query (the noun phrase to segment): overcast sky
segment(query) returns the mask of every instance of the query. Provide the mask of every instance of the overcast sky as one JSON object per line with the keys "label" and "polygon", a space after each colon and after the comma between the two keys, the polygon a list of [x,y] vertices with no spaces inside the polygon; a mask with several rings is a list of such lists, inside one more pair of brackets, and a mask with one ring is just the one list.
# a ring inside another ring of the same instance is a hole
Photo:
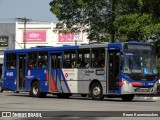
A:
{"label": "overcast sky", "polygon": [[49,4],[51,0],[0,0],[0,21],[11,20],[15,18],[23,18],[25,17],[31,19],[35,21],[57,21],[56,17],[55,16],[55,15],[50,12],[50,8]]}

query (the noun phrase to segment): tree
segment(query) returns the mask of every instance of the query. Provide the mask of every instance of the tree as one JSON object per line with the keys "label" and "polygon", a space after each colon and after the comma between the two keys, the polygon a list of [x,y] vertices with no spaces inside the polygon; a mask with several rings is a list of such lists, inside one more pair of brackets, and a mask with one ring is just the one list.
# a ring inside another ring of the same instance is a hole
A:
{"label": "tree", "polygon": [[116,34],[116,36],[120,41],[123,36],[127,36],[127,39],[132,40],[132,39],[142,41],[150,41],[152,38],[152,41],[157,40],[154,38],[157,38],[160,34],[160,16],[159,18],[160,12],[160,7],[157,6],[160,6],[160,0],[154,0],[150,1],[144,0],[131,0],[133,1],[128,0],[124,0],[122,1],[126,3],[126,5],[122,3],[122,4],[119,5],[121,6],[119,10],[123,11],[121,15],[117,16],[115,23],[114,23],[117,29]]}
{"label": "tree", "polygon": [[[125,41],[128,39],[133,39],[142,41],[148,40],[151,36],[155,35],[157,36],[159,35],[160,27],[159,19],[160,13],[160,0],[126,0],[99,0],[101,1],[95,0],[52,0],[54,1],[50,2],[51,10],[57,17],[62,24],[66,24],[68,28],[72,28],[75,24],[77,28],[82,27],[87,32],[89,36],[88,38],[91,40],[106,41],[110,41],[110,35],[111,35],[115,34],[117,39],[115,40],[119,41],[120,40]],[[112,39],[114,39],[114,36],[112,36]]]}
{"label": "tree", "polygon": [[134,40],[143,41],[147,41],[152,38],[150,37],[154,35],[159,36],[160,34],[160,24],[158,20],[158,18],[156,18],[151,15],[147,14],[142,14],[140,15],[136,13],[135,14],[131,14],[123,15],[117,18],[115,22],[115,24],[117,27],[117,31],[116,36],[119,37],[123,37],[121,36],[125,35],[129,38],[127,39]]}
{"label": "tree", "polygon": [[110,30],[110,28],[111,18],[109,17],[111,13],[110,14],[111,6],[109,0],[99,0],[101,1],[93,0],[53,0],[50,4],[51,8],[51,12],[53,12],[57,17],[61,23],[66,24],[68,28],[72,28],[73,25],[75,25],[78,27],[83,27],[88,34],[89,36],[87,37],[91,40],[95,40],[102,41],[106,40],[107,37],[108,39],[108,34]]}

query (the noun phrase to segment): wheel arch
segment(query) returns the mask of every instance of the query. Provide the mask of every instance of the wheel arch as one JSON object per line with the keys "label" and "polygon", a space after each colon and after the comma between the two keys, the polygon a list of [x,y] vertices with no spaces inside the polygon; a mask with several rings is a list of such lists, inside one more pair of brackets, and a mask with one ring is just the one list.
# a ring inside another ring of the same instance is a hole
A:
{"label": "wheel arch", "polygon": [[38,83],[40,82],[36,79],[33,79],[30,84],[30,90],[32,85],[35,81],[36,82]]}
{"label": "wheel arch", "polygon": [[95,82],[96,84],[96,82],[100,84],[102,89],[102,95],[103,93],[103,89],[102,85],[100,81],[96,79],[94,79],[94,81],[93,79],[89,85],[89,92],[90,94],[91,87]]}

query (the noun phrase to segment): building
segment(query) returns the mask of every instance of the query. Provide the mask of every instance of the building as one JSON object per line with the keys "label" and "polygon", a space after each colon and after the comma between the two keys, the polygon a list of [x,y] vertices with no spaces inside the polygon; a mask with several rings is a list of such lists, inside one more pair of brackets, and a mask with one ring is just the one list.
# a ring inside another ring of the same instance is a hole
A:
{"label": "building", "polygon": [[19,49],[35,47],[40,46],[57,46],[68,45],[83,44],[81,43],[86,44],[89,42],[85,33],[81,32],[73,34],[73,33],[64,34],[56,32],[53,31],[55,31],[56,23],[54,22],[25,22],[19,22],[1,23],[0,21],[0,77],[2,73],[3,57],[4,50],[11,49]]}
{"label": "building", "polygon": [[26,22],[26,24],[23,23],[25,22],[15,22],[11,23],[0,23],[0,64],[4,63],[3,62],[3,54],[4,50],[9,49],[18,49],[29,48],[39,46],[56,46],[69,45],[82,44],[87,44],[88,42],[88,40],[86,34],[82,32],[76,33],[75,34],[73,33],[64,34],[56,32],[53,31],[55,31],[56,23],[54,22]]}

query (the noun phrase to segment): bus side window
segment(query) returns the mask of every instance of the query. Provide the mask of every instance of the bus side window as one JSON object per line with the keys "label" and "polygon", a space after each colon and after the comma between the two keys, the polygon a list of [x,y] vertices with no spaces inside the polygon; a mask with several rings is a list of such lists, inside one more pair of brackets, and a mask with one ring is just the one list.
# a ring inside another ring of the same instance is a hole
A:
{"label": "bus side window", "polygon": [[6,54],[6,65],[7,69],[16,69],[16,54],[12,53],[8,53],[10,54]]}
{"label": "bus side window", "polygon": [[36,66],[36,62],[34,61],[29,61],[28,64],[28,68],[35,68]]}
{"label": "bus side window", "polygon": [[77,66],[75,67],[80,68],[81,66],[81,61],[79,60],[77,60]]}
{"label": "bus side window", "polygon": [[105,49],[103,48],[93,48],[91,51],[92,58],[91,56],[92,66],[94,68],[103,68],[105,65]]}
{"label": "bus side window", "polygon": [[47,68],[48,64],[48,53],[46,52],[39,52],[38,55],[38,68],[44,68],[42,69]]}
{"label": "bus side window", "polygon": [[77,58],[77,62],[79,63],[79,68],[89,68],[90,66],[90,49],[81,49],[77,51],[77,56],[78,54]]}
{"label": "bus side window", "polygon": [[76,66],[76,60],[75,62],[76,58],[76,51],[74,50],[68,50],[70,51],[65,51],[64,54],[64,61],[63,68],[75,68]]}
{"label": "bus side window", "polygon": [[37,67],[37,52],[30,52],[29,51],[28,56],[27,68],[32,68],[32,69]]}

